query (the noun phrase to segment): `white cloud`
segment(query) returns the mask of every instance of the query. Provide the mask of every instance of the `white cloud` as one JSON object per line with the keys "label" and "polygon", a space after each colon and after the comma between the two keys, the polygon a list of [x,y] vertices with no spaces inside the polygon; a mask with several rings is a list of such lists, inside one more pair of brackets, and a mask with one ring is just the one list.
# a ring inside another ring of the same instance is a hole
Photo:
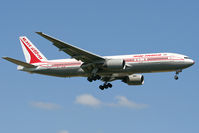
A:
{"label": "white cloud", "polygon": [[49,110],[56,110],[61,108],[61,106],[57,104],[53,103],[43,102],[31,102],[31,106],[42,109]]}
{"label": "white cloud", "polygon": [[62,130],[58,132],[56,133],[70,133],[66,130]]}
{"label": "white cloud", "polygon": [[76,97],[75,102],[75,103],[89,106],[93,107],[97,107],[97,106],[101,105],[101,101],[96,98],[93,96],[89,94],[83,94],[81,95]]}
{"label": "white cloud", "polygon": [[93,96],[89,94],[83,94],[81,95],[76,97],[75,102],[75,103],[88,106],[94,107],[101,106],[116,107],[125,107],[135,109],[142,109],[148,107],[148,105],[147,104],[143,104],[137,103],[128,99],[124,96],[117,96],[115,97],[117,101],[115,102],[107,103],[109,102],[103,102]]}
{"label": "white cloud", "polygon": [[112,106],[125,107],[137,109],[142,109],[148,107],[148,105],[146,104],[140,104],[133,101],[128,100],[125,96],[116,96],[117,101],[118,102],[114,103],[108,105]]}

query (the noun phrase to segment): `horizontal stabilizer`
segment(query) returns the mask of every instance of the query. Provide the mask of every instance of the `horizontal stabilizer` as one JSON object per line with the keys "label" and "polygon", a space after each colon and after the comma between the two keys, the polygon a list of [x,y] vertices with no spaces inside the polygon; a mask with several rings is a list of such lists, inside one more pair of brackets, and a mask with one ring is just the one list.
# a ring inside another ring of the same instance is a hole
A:
{"label": "horizontal stabilizer", "polygon": [[1,57],[4,59],[18,65],[28,68],[35,68],[36,66],[29,64],[25,62],[21,61],[8,57]]}

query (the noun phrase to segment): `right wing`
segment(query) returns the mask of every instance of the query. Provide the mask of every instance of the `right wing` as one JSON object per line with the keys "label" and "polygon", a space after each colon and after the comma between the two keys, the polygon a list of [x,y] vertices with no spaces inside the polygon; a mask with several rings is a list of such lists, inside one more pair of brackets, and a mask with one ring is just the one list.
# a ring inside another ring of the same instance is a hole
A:
{"label": "right wing", "polygon": [[4,59],[15,64],[28,68],[36,68],[37,66],[32,65],[25,62],[21,61],[8,57],[1,57]]}
{"label": "right wing", "polygon": [[72,45],[59,40],[52,37],[41,32],[35,32],[38,34],[48,40],[52,42],[54,46],[56,46],[61,51],[63,51],[69,55],[73,58],[77,59],[75,60],[80,60],[85,63],[95,63],[101,61],[99,62],[104,61],[105,61],[105,58],[104,58],[100,56],[87,51],[79,48]]}

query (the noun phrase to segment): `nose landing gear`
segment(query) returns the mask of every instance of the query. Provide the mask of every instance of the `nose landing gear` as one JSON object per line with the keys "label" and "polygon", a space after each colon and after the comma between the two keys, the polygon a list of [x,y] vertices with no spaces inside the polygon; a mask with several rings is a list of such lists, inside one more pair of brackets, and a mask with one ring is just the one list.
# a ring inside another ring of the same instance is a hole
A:
{"label": "nose landing gear", "polygon": [[182,70],[180,68],[178,71],[177,69],[174,77],[175,80],[178,80],[180,78],[178,76],[181,71],[182,73]]}
{"label": "nose landing gear", "polygon": [[178,80],[179,78],[176,74],[174,77],[175,80]]}

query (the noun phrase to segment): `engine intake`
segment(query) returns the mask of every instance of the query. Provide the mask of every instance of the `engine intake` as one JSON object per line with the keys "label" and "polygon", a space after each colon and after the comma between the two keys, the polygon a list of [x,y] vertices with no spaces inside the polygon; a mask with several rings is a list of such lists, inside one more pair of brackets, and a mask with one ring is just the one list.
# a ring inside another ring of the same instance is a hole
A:
{"label": "engine intake", "polygon": [[117,69],[118,70],[126,68],[125,67],[125,61],[122,59],[107,59],[104,64],[103,67],[109,69]]}
{"label": "engine intake", "polygon": [[129,85],[143,85],[144,83],[144,76],[139,74],[135,74],[128,76],[123,79],[123,82],[127,83]]}

